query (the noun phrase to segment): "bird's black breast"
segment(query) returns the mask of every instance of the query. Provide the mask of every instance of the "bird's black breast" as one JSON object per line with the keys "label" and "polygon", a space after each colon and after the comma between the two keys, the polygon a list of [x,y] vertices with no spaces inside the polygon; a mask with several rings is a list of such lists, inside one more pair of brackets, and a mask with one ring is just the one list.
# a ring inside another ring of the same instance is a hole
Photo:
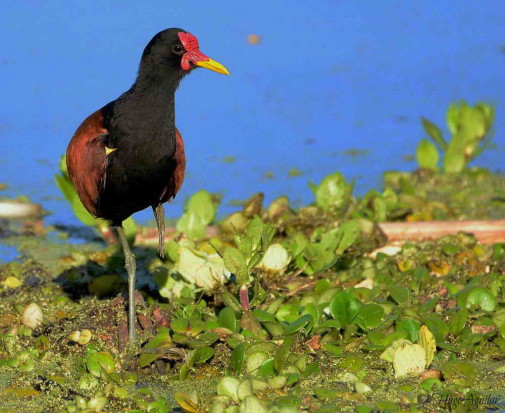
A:
{"label": "bird's black breast", "polygon": [[112,106],[104,110],[106,123],[109,133],[103,140],[110,153],[107,156],[107,163],[103,188],[100,195],[99,204],[100,215],[114,224],[119,224],[133,213],[159,203],[165,189],[176,166],[174,158],[175,146],[175,126],[167,113],[147,113],[141,108],[135,111],[119,111]]}
{"label": "bird's black breast", "polygon": [[108,156],[105,183],[100,199],[99,208],[104,217],[118,224],[132,214],[148,207],[159,203],[163,193],[175,168],[174,158],[153,156],[149,161],[139,162],[142,158],[137,157],[134,151],[123,152],[118,148]]}

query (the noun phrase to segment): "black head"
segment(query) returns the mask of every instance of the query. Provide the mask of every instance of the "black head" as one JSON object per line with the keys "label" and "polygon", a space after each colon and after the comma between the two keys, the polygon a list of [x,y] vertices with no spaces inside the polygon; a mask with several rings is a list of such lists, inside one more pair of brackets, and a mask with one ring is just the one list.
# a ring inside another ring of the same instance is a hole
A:
{"label": "black head", "polygon": [[222,65],[200,52],[197,38],[191,34],[179,28],[171,28],[162,31],[155,35],[144,49],[141,62],[141,67],[149,66],[151,69],[155,67],[159,69],[166,70],[179,74],[182,77],[190,71],[198,66],[207,68],[223,74],[229,74],[228,70]]}

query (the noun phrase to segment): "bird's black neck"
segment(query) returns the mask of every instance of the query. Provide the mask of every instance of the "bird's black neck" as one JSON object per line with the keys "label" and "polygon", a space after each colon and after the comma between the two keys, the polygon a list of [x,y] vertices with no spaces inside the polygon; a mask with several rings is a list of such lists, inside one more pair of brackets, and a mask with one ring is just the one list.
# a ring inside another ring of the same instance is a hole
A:
{"label": "bird's black neck", "polygon": [[159,156],[172,156],[175,150],[175,92],[180,82],[180,77],[176,77],[174,73],[166,68],[150,67],[144,68],[142,64],[136,81],[130,89],[119,98],[111,104],[108,129],[113,140],[111,144],[118,147],[124,145],[134,148],[143,147]]}

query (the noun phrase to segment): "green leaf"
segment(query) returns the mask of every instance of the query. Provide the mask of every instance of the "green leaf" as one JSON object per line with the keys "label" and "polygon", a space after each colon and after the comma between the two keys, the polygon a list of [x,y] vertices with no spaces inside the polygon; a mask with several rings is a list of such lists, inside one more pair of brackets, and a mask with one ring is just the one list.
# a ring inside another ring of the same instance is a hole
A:
{"label": "green leaf", "polygon": [[390,362],[393,362],[393,358],[395,353],[397,349],[404,345],[409,344],[413,344],[412,342],[408,340],[403,338],[398,338],[400,339],[393,340],[389,346],[384,351],[380,356],[380,359]]}
{"label": "green leaf", "polygon": [[421,324],[418,320],[410,319],[403,319],[405,320],[400,320],[396,322],[396,331],[403,331],[407,332],[409,340],[413,342],[417,342],[419,338],[419,329],[421,328]]}
{"label": "green leaf", "polygon": [[229,278],[230,274],[225,265],[222,258],[217,254],[213,254],[209,255],[204,252],[188,247],[179,247],[179,259],[176,267],[178,272],[188,281],[206,290],[211,290],[224,282]]}
{"label": "green leaf", "polygon": [[443,320],[438,317],[432,316],[424,320],[424,323],[429,329],[435,338],[437,343],[441,343],[445,341],[445,337],[449,332],[449,324]]}
{"label": "green leaf", "polygon": [[478,382],[480,377],[481,377],[482,373],[479,369],[468,361],[460,360],[447,361],[441,368],[442,372],[445,379],[448,383],[453,383],[462,386],[466,386],[470,387],[475,385],[476,382]]}
{"label": "green leaf", "polygon": [[418,164],[420,168],[434,170],[436,169],[438,164],[439,158],[439,154],[438,150],[434,144],[427,139],[423,139],[418,146],[416,154]]}
{"label": "green leaf", "polygon": [[492,318],[493,321],[496,325],[497,326],[502,337],[505,338],[505,309],[502,309],[495,312]]}
{"label": "green leaf", "polygon": [[267,297],[267,293],[265,289],[263,287],[260,282],[260,277],[256,277],[254,280],[253,289],[253,296],[250,302],[250,307],[255,307],[261,305]]}
{"label": "green leaf", "polygon": [[196,349],[189,353],[188,357],[187,358],[186,363],[189,368],[192,368],[200,357],[201,353],[201,348],[196,348]]}
{"label": "green leaf", "polygon": [[165,254],[169,260],[175,263],[178,261],[179,257],[179,246],[177,242],[172,239],[171,239],[166,243],[165,250]]}
{"label": "green leaf", "polygon": [[426,366],[426,353],[423,347],[417,344],[409,344],[405,343],[395,351],[393,357],[393,365],[395,372],[395,379],[409,375],[418,375],[424,371]]}
{"label": "green leaf", "polygon": [[494,311],[497,305],[496,299],[489,290],[483,287],[476,287],[471,290],[467,297],[465,307],[470,308],[474,306],[479,306],[482,310],[490,312]]}
{"label": "green leaf", "polygon": [[185,362],[181,367],[179,373],[179,379],[181,380],[185,380],[188,378],[189,372],[189,368],[187,364]]}
{"label": "green leaf", "polygon": [[331,301],[329,306],[331,315],[343,325],[345,326],[351,324],[355,319],[358,314],[361,305],[359,301],[351,294],[347,292],[337,292],[333,297]]}
{"label": "green leaf", "polygon": [[[272,377],[276,375],[274,367],[273,358],[267,359],[260,365],[258,372],[259,377]],[[257,359],[261,360],[265,355],[265,353],[257,352],[259,353],[254,353],[249,357],[248,362],[248,371],[251,372],[255,371],[250,369],[254,367],[254,363],[249,363],[249,360],[253,359]]]}
{"label": "green leaf", "polygon": [[463,132],[460,131],[452,137],[445,155],[443,162],[444,171],[447,173],[458,173],[464,170],[466,163],[465,154],[464,139],[462,138]]}
{"label": "green leaf", "polygon": [[334,329],[338,330],[342,328],[342,326],[339,320],[335,319],[330,319],[332,320],[327,320],[322,322],[317,325],[316,330],[317,331],[319,331],[325,329]]}
{"label": "green leaf", "polygon": [[137,231],[137,227],[133,217],[130,217],[123,221],[122,225],[124,229],[125,233],[126,236],[130,245],[133,245],[134,243]]}
{"label": "green leaf", "polygon": [[323,350],[331,355],[338,357],[342,357],[344,356],[344,352],[342,348],[335,345],[329,344],[323,344],[322,347]]}
{"label": "green leaf", "polygon": [[372,303],[370,304],[366,304],[361,306],[357,317],[357,323],[361,328],[369,330],[377,327],[381,323],[383,318],[385,314],[384,310],[381,306],[377,304]]}
{"label": "green leaf", "polygon": [[145,367],[150,364],[157,359],[163,355],[162,350],[166,349],[170,349],[172,346],[172,340],[169,334],[168,329],[160,329],[160,333],[146,344],[143,349],[157,349],[157,353],[144,353],[140,355],[138,363],[141,368]]}
{"label": "green leaf", "polygon": [[[194,318],[190,318],[188,321],[188,325],[186,333],[194,337],[200,334],[205,328],[206,327],[205,322],[199,319]],[[208,334],[212,334],[210,333],[205,333]]]}
{"label": "green leaf", "polygon": [[252,220],[248,223],[246,234],[247,232],[247,237],[251,240],[252,244],[252,250],[255,250],[260,247],[261,241],[262,236],[265,225],[259,216],[255,215]]}
{"label": "green leaf", "polygon": [[284,326],[280,324],[277,322],[263,321],[262,324],[272,337],[277,337],[283,335],[284,335],[285,330]]}
{"label": "green leaf", "polygon": [[220,326],[228,329],[233,332],[235,332],[237,326],[237,322],[235,312],[232,308],[228,307],[225,307],[219,314],[218,318],[218,322]]}
{"label": "green leaf", "polygon": [[274,237],[276,232],[276,228],[271,224],[266,223],[263,229],[261,240],[261,247],[263,251],[266,251],[267,249],[270,245]]}
{"label": "green leaf", "polygon": [[211,194],[205,190],[200,190],[193,195],[188,202],[186,206],[186,211],[196,215],[206,223],[209,224],[214,220],[216,213],[217,209],[214,201]]}
{"label": "green leaf", "polygon": [[[177,402],[184,412],[191,413],[198,413],[199,410],[197,402],[189,395],[181,392],[176,392],[174,395],[174,400]],[[147,411],[155,413],[161,413],[170,412],[169,408],[166,408],[166,410],[161,410],[157,407],[153,406],[151,403],[148,407]],[[143,412],[145,411],[140,411]]]}
{"label": "green leaf", "polygon": [[313,321],[313,317],[309,314],[306,314],[301,317],[295,321],[287,325],[284,330],[284,335],[289,335],[299,331],[300,330],[308,324]]}
{"label": "green leaf", "polygon": [[194,239],[200,239],[205,237],[205,231],[207,227],[215,218],[217,208],[215,202],[210,193],[204,190],[202,190],[195,193],[190,199],[186,205],[184,214],[177,223],[177,230],[184,233],[188,237]]}
{"label": "green leaf", "polygon": [[200,352],[198,360],[197,359],[196,363],[204,363],[208,360],[213,356],[215,352],[214,348],[207,346],[205,347],[199,348]]}
{"label": "green leaf", "polygon": [[60,158],[59,167],[59,169],[63,176],[68,178],[69,177],[67,165],[66,160],[66,155],[62,155]]}
{"label": "green leaf", "polygon": [[344,231],[340,229],[335,229],[325,232],[321,237],[321,241],[317,244],[318,250],[315,252],[326,251],[334,251],[337,247],[343,235]]}
{"label": "green leaf", "polygon": [[[319,244],[311,244],[305,251],[305,257],[310,264],[313,273],[318,273],[322,272],[331,267],[336,263],[338,258],[336,254],[334,249],[329,250],[325,249]],[[305,273],[309,274],[309,268],[305,269]]]}
{"label": "green leaf", "polygon": [[242,285],[248,284],[249,280],[249,273],[246,261],[244,255],[241,251],[236,248],[232,247],[226,247],[223,256],[224,263],[227,269],[232,273],[236,275],[238,282]]}
{"label": "green leaf", "polygon": [[236,313],[240,314],[242,310],[240,303],[235,296],[232,295],[227,289],[223,288],[222,287],[221,296],[222,294],[222,299],[225,305],[228,307],[232,308]]}
{"label": "green leaf", "polygon": [[319,322],[321,315],[320,311],[318,309],[314,304],[310,303],[308,303],[305,307],[303,311],[302,315],[308,314],[312,316],[313,320],[313,321],[306,326],[307,331],[311,331],[314,326],[315,325]]}
{"label": "green leaf", "polygon": [[192,239],[199,239],[204,238],[207,225],[205,221],[200,217],[194,213],[186,212],[179,220],[176,225],[177,230],[182,233],[186,236]]}
{"label": "green leaf", "polygon": [[456,336],[464,329],[466,322],[468,318],[468,310],[466,309],[462,309],[457,312],[457,313],[453,315],[449,323],[450,333],[455,336]]}
{"label": "green leaf", "polygon": [[359,237],[361,231],[359,223],[357,220],[351,220],[346,222],[345,222],[339,226],[336,236],[339,239],[338,244],[336,251],[337,254],[340,255],[346,250],[354,244]]}
{"label": "green leaf", "polygon": [[271,322],[276,323],[277,321],[275,317],[270,313],[264,310],[260,309],[255,309],[254,311],[253,309],[253,314],[259,322]]}
{"label": "green leaf", "polygon": [[319,185],[309,184],[316,197],[316,203],[321,209],[337,211],[345,207],[352,197],[353,184],[347,184],[343,175],[339,172],[326,176]]}
{"label": "green leaf", "polygon": [[212,345],[213,343],[219,339],[219,335],[217,333],[213,332],[207,332],[205,333],[199,334],[196,338],[190,339],[188,339],[187,344],[192,348],[201,348],[203,347]]}
{"label": "green leaf", "polygon": [[426,353],[426,367],[430,366],[436,353],[436,342],[434,337],[430,330],[425,326],[423,325],[419,331],[419,344],[422,346]]}
{"label": "green leaf", "polygon": [[481,154],[490,144],[492,137],[491,129],[494,121],[494,107],[486,104],[480,103],[473,107],[462,101],[458,104],[451,104],[447,114],[447,121],[452,134],[452,137],[447,149],[444,160],[444,171],[451,173],[457,173],[462,171],[470,161]]}
{"label": "green leaf", "polygon": [[245,348],[243,344],[239,344],[234,350],[232,353],[230,360],[230,365],[233,370],[238,374],[242,372],[243,367],[245,358]]}
{"label": "green leaf", "polygon": [[386,203],[382,198],[378,197],[373,200],[374,219],[379,222],[383,222],[386,221],[387,217],[387,207]]}
{"label": "green leaf", "polygon": [[292,238],[292,243],[290,247],[290,252],[294,259],[295,258],[301,255],[305,249],[309,244],[309,241],[306,236],[299,232],[296,232]]}
{"label": "green leaf", "polygon": [[421,119],[423,127],[428,135],[432,138],[434,142],[438,144],[443,150],[447,150],[447,144],[444,138],[443,137],[441,130],[433,123],[426,118],[422,117]]}
{"label": "green leaf", "polygon": [[278,310],[276,314],[277,319],[282,322],[282,321],[290,323],[298,319],[300,315],[302,308],[299,304],[286,304],[281,306]]}
{"label": "green leaf", "polygon": [[109,354],[104,352],[96,353],[90,355],[87,359],[87,368],[90,373],[98,377],[101,377],[102,370],[108,374],[112,373],[115,369],[115,362]]}
{"label": "green leaf", "polygon": [[279,349],[274,357],[274,367],[277,372],[281,372],[281,371],[284,367],[288,357],[290,353],[290,350],[294,342],[293,338],[292,337],[288,337],[284,339],[283,343]]}
{"label": "green leaf", "polygon": [[402,304],[407,303],[410,297],[410,292],[406,287],[399,285],[392,285],[389,287],[391,296],[398,304]]}
{"label": "green leaf", "polygon": [[302,376],[306,378],[314,374],[320,373],[320,369],[319,365],[317,361],[313,361],[303,370],[302,375]]}
{"label": "green leaf", "polygon": [[[450,105],[446,114],[446,119],[448,128],[451,134],[451,135],[455,135],[459,128],[459,122],[460,110],[458,106],[456,104],[452,103]],[[448,148],[444,148],[445,151]]]}

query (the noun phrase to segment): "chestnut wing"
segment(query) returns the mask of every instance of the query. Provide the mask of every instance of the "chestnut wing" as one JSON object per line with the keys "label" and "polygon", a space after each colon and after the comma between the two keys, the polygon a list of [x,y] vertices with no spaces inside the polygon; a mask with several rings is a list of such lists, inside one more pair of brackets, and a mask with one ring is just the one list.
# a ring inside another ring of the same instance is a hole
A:
{"label": "chestnut wing", "polygon": [[87,210],[96,217],[99,217],[98,209],[99,200],[101,189],[104,187],[107,161],[106,150],[103,138],[108,132],[103,125],[103,115],[100,109],[89,116],[79,127],[72,138],[67,149],[66,159],[69,176],[73,183],[81,201]]}
{"label": "chestnut wing", "polygon": [[181,135],[176,128],[176,146],[174,156],[174,165],[175,165],[167,184],[160,198],[160,203],[166,202],[175,197],[182,185],[184,178],[186,166],[186,160],[184,147],[184,143]]}

